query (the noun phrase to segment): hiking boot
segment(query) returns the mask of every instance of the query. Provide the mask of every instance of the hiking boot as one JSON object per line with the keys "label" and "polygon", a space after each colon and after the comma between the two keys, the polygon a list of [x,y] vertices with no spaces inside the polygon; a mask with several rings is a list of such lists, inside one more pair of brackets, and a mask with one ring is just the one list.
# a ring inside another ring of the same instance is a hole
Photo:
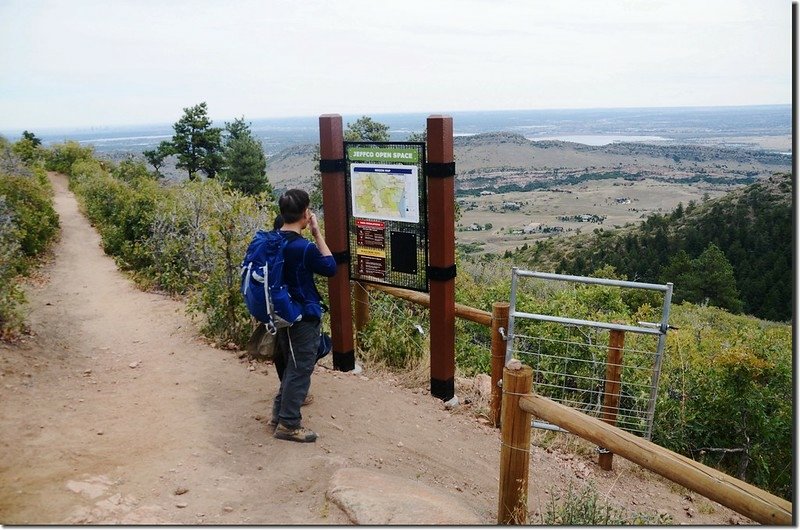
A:
{"label": "hiking boot", "polygon": [[270,419],[267,424],[267,428],[269,432],[274,434],[278,424],[278,420]]}
{"label": "hiking boot", "polygon": [[314,442],[317,438],[317,434],[310,430],[302,427],[292,428],[288,428],[281,424],[278,424],[273,436],[278,439],[293,441],[304,443]]}
{"label": "hiking boot", "polygon": [[309,392],[301,404],[301,406],[306,406],[312,403],[313,403],[314,399],[313,395]]}

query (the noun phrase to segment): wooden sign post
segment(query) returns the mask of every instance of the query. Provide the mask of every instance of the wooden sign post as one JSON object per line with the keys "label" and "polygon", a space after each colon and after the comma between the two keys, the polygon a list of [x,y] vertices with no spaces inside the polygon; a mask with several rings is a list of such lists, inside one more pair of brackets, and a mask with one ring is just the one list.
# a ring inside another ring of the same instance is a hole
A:
{"label": "wooden sign post", "polygon": [[453,152],[453,117],[432,115],[427,118],[427,157],[426,170],[428,198],[429,283],[430,287],[430,331],[431,377],[430,390],[432,395],[446,401],[452,399],[454,395],[455,355],[455,225],[454,216],[455,212],[454,193],[455,166]]}
{"label": "wooden sign post", "polygon": [[331,321],[333,366],[336,370],[349,371],[355,369],[355,362],[348,248],[348,225],[345,180],[342,117],[337,114],[326,114],[319,117],[320,139],[320,166],[324,211],[326,241],[338,265],[336,274],[328,280],[328,285]]}

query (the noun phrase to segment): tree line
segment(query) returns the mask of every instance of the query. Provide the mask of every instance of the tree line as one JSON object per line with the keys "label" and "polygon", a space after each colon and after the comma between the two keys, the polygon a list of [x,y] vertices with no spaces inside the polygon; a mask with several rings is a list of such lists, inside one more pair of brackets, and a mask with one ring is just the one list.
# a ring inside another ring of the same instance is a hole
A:
{"label": "tree line", "polygon": [[143,151],[143,154],[159,176],[166,159],[171,155],[177,158],[176,167],[187,171],[189,180],[195,180],[201,172],[208,178],[220,178],[232,187],[250,195],[255,195],[263,192],[272,193],[272,189],[266,175],[266,158],[260,141],[254,137],[249,124],[245,122],[244,117],[235,119],[231,122],[226,122],[224,128],[214,127],[208,115],[207,103],[203,102],[183,109],[183,115],[173,126],[174,134],[170,140],[161,142],[155,149]]}

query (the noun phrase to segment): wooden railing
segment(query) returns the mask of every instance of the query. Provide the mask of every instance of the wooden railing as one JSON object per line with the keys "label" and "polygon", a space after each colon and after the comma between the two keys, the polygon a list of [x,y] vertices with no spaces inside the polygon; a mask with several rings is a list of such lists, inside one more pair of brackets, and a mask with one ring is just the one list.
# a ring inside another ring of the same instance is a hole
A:
{"label": "wooden railing", "polygon": [[527,524],[527,504],[531,417],[535,416],[609,450],[614,453],[762,524],[793,525],[792,503],[753,486],[597,419],[538,395],[531,393],[533,370],[525,365],[516,370],[504,368],[502,435],[498,524]]}

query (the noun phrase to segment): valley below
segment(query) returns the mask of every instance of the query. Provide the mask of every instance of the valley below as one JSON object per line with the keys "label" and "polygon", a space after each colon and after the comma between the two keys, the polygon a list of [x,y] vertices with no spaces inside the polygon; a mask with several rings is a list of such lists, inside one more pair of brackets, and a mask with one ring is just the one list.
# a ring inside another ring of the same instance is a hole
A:
{"label": "valley below", "polygon": [[[769,151],[763,148],[790,149],[791,137],[771,135],[732,139],[710,139],[706,145],[664,143],[621,143],[593,146],[561,141],[532,141],[516,133],[486,133],[470,136],[457,136],[454,141],[456,168],[456,198],[459,208],[456,231],[457,243],[468,253],[502,253],[543,238],[556,237],[603,228],[616,228],[641,221],[653,213],[666,213],[683,204],[717,198],[735,189],[780,172],[790,172],[792,157],[785,152]],[[293,186],[309,188],[315,186],[314,144],[306,144],[285,149],[269,158],[267,174],[277,192]]]}

